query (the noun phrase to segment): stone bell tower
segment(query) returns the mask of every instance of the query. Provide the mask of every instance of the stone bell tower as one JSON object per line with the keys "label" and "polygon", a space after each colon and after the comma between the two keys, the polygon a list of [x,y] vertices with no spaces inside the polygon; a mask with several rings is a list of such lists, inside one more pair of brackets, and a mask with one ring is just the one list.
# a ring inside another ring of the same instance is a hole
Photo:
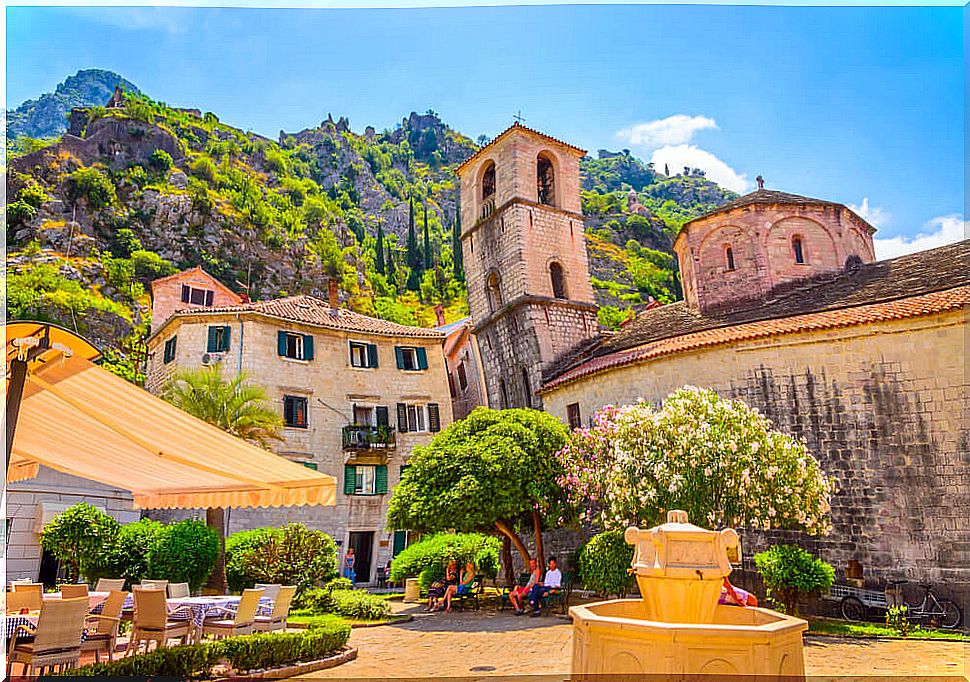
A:
{"label": "stone bell tower", "polygon": [[558,356],[598,334],[597,309],[590,280],[581,208],[579,162],[586,151],[515,123],[458,167],[462,217],[461,234],[470,310],[482,357],[489,406],[496,408],[519,407],[541,408],[541,398],[534,393],[542,384],[542,373]]}

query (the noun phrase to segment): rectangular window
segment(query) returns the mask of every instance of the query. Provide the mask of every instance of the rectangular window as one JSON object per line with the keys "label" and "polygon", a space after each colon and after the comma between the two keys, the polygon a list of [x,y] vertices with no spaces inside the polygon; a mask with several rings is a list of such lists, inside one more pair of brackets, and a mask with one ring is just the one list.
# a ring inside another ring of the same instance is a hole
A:
{"label": "rectangular window", "polygon": [[449,387],[450,395],[453,399],[457,397],[457,393],[453,374],[449,372],[448,375],[448,383]]}
{"label": "rectangular window", "polygon": [[567,418],[570,429],[574,429],[579,428],[582,424],[580,408],[579,403],[572,403],[567,405]]}
{"label": "rectangular window", "polygon": [[374,413],[374,408],[370,407],[360,406],[355,404],[353,407],[354,425],[361,426],[375,426]]}
{"label": "rectangular window", "polygon": [[403,347],[399,346],[395,348],[397,364],[397,368],[406,371],[421,371],[428,369],[427,353],[426,349],[422,347]]}
{"label": "rectangular window", "polygon": [[282,331],[278,331],[277,339],[278,345],[278,356],[299,360],[313,360],[314,352],[313,336],[290,332]]}
{"label": "rectangular window", "polygon": [[407,405],[408,429],[409,432],[424,432],[427,430],[426,425],[426,411],[424,405]]}
{"label": "rectangular window", "polygon": [[374,495],[376,490],[375,483],[376,485],[375,466],[356,466],[355,494],[362,495]]}
{"label": "rectangular window", "polygon": [[464,391],[468,385],[464,361],[459,362],[457,371],[458,375],[458,382],[460,390]]}
{"label": "rectangular window", "polygon": [[381,495],[387,493],[387,465],[345,465],[344,493],[348,495]]}
{"label": "rectangular window", "polygon": [[228,352],[230,344],[230,326],[208,326],[207,352]]}
{"label": "rectangular window", "polygon": [[351,341],[349,344],[351,365],[352,367],[361,368],[374,368],[378,367],[378,363],[377,348],[376,344],[371,344]]}
{"label": "rectangular window", "polygon": [[197,305],[211,307],[213,304],[214,292],[213,290],[197,288],[182,284],[181,287],[181,298],[182,302]]}
{"label": "rectangular window", "polygon": [[307,428],[308,422],[308,398],[299,396],[284,396],[284,425],[288,427],[301,428]]}
{"label": "rectangular window", "polygon": [[163,363],[167,364],[173,361],[175,358],[177,346],[177,336],[173,336],[165,342],[163,358]]}

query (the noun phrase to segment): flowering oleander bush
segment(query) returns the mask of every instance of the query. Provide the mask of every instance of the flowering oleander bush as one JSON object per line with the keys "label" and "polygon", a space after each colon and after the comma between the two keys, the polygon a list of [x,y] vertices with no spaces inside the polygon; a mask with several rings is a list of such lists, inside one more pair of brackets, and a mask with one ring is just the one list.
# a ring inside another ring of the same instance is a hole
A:
{"label": "flowering oleander bush", "polygon": [[692,522],[712,527],[796,528],[816,535],[830,533],[829,498],[835,488],[801,440],[773,429],[770,420],[740,401],[720,398],[715,391],[687,386],[669,395],[659,409],[643,402],[622,407],[607,407],[597,414],[594,426],[574,430],[571,441],[558,455],[566,472],[560,481],[572,503],[582,508],[585,520],[596,521],[609,530],[632,524],[649,526],[664,522],[668,509],[684,509]]}

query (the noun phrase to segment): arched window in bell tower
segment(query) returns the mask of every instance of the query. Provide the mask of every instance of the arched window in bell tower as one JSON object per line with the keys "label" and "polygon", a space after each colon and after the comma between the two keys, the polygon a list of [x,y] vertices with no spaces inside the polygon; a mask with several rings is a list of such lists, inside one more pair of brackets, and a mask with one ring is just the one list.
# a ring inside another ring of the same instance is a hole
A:
{"label": "arched window in bell tower", "polygon": [[482,193],[481,199],[484,201],[494,196],[496,189],[496,172],[494,162],[489,161],[483,174],[481,183]]}
{"label": "arched window in bell tower", "polygon": [[564,270],[561,264],[557,262],[552,262],[549,267],[553,296],[559,299],[567,299],[567,294]]}
{"label": "arched window in bell tower", "polygon": [[554,206],[556,202],[555,191],[555,175],[553,163],[550,157],[544,152],[538,154],[536,168],[537,198],[539,203]]}
{"label": "arched window in bell tower", "polygon": [[486,280],[486,296],[490,313],[493,313],[502,306],[501,281],[498,273],[493,271],[488,276]]}

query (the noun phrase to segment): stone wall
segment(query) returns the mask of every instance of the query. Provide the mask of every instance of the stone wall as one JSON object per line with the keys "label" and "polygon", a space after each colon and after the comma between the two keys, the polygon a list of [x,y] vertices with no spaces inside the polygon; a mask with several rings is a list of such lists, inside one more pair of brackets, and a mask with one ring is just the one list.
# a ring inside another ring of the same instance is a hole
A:
{"label": "stone wall", "polygon": [[930,581],[966,607],[970,588],[970,524],[966,523],[970,500],[970,461],[966,420],[970,402],[965,362],[967,331],[965,312],[948,314],[744,342],[655,359],[646,364],[626,366],[564,385],[544,395],[545,408],[565,421],[567,404],[579,403],[584,422],[603,404],[625,404],[641,398],[656,402],[685,383],[717,389],[722,395],[741,399],[765,413],[780,430],[802,437],[838,486],[832,505],[833,534],[815,540],[798,533],[744,533],[746,557],[773,542],[797,541],[833,564],[842,578],[849,560],[859,561],[869,584],[880,587],[888,577]]}

